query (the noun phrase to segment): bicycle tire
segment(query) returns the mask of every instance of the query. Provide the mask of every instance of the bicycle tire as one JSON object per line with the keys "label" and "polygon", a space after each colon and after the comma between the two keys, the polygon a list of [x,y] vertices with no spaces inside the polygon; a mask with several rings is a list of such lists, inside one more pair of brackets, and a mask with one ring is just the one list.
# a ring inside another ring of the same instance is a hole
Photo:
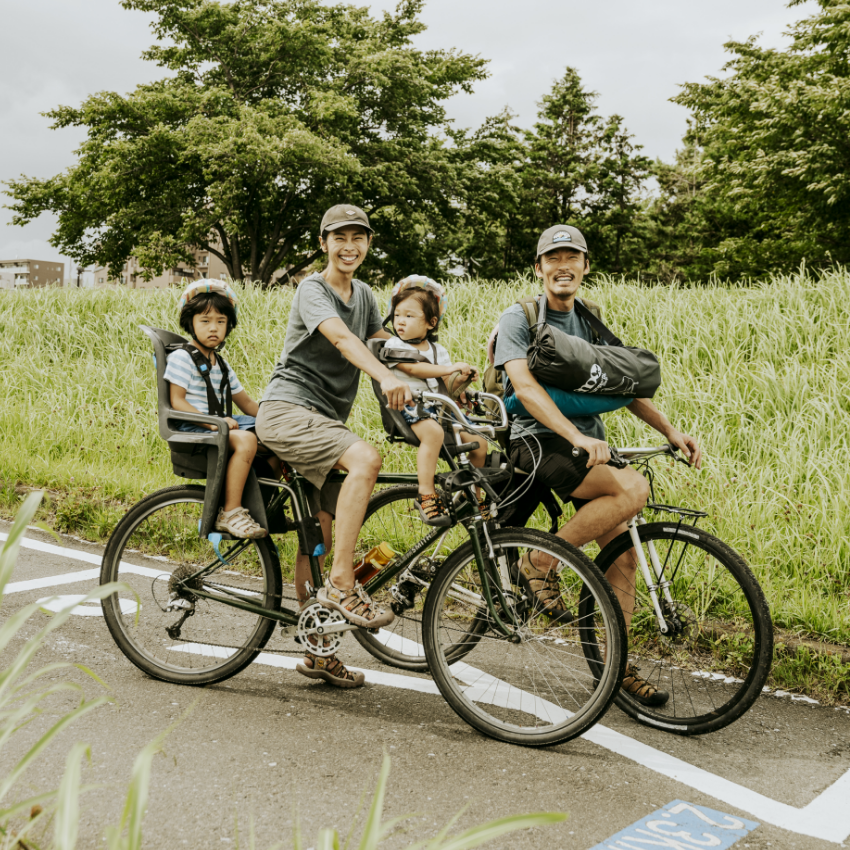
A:
{"label": "bicycle tire", "polygon": [[[705,734],[724,728],[742,716],[759,696],[769,675],[773,648],[773,631],[769,607],[758,582],[743,558],[714,535],[692,526],[681,527],[670,521],[638,525],[641,543],[652,541],[664,570],[664,577],[670,580],[675,610],[671,634],[662,636],[646,590],[637,591],[629,651],[641,665],[641,675],[655,687],[668,691],[669,699],[665,706],[646,707],[625,691],[618,693],[615,704],[638,722],[682,736]],[[626,532],[609,543],[595,558],[600,571],[607,574],[617,558],[633,549],[630,536]],[[638,587],[644,585],[638,568]]]}
{"label": "bicycle tire", "polygon": [[[436,571],[443,560],[442,552],[455,548],[468,538],[462,526],[458,526],[436,539],[434,545],[421,552],[413,566],[423,584],[410,584],[403,593],[413,604],[404,608],[391,593],[400,586],[399,576],[370,595],[381,606],[392,606],[397,615],[392,624],[376,633],[361,629],[355,630],[353,636],[367,652],[386,665],[413,672],[428,672],[428,666],[422,641],[421,619],[432,568]],[[418,485],[394,485],[375,493],[370,500],[358,540],[355,561],[375,545],[382,542],[389,543],[396,552],[404,553],[417,541],[433,530],[422,522],[413,502],[418,498]],[[457,658],[463,653],[464,647],[459,645],[453,657]]]}
{"label": "bicycle tire", "polygon": [[[563,565],[560,582],[564,600],[577,606],[582,588],[592,595],[596,603],[588,624],[572,623],[552,626],[527,603],[517,587],[510,601],[521,622],[519,642],[513,642],[496,632],[488,608],[477,590],[478,569],[470,540],[447,558],[427,594],[423,622],[424,647],[433,679],[451,708],[477,731],[503,742],[528,746],[546,746],[562,743],[583,734],[601,718],[614,699],[625,669],[625,622],[611,587],[589,558],[566,542],[550,534],[529,529],[507,528],[489,534],[498,560],[509,568],[523,553],[536,552],[535,557],[555,559]],[[475,618],[484,620],[488,627],[461,662],[453,661],[443,650],[457,643],[452,633],[456,622]],[[605,660],[591,666],[577,645],[590,637],[595,644],[606,643]],[[457,593],[458,586],[468,591],[464,597]]]}
{"label": "bicycle tire", "polygon": [[[103,600],[103,614],[116,645],[132,663],[151,677],[176,684],[203,685],[221,681],[239,673],[255,659],[275,629],[276,621],[223,604],[196,597],[194,614],[186,618],[176,639],[165,631],[181,618],[181,611],[166,611],[171,577],[181,567],[191,573],[204,564],[218,561],[211,543],[198,537],[198,522],[203,507],[204,487],[195,485],[178,485],[152,493],[132,507],[117,525],[106,546],[101,568],[100,584],[119,581],[129,585],[129,591],[121,590]],[[257,599],[264,607],[276,610],[280,607],[282,580],[276,549],[268,538],[250,541],[223,541],[220,548],[225,558],[232,558],[229,571],[217,570],[199,586],[205,589]]]}

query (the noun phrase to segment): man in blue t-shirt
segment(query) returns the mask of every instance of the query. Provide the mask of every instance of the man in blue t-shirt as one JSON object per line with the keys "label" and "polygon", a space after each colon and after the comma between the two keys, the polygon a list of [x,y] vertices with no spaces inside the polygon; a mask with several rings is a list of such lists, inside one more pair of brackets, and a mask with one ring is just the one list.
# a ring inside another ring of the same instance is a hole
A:
{"label": "man in blue t-shirt", "polygon": [[[495,365],[506,372],[506,393],[513,390],[529,415],[515,419],[511,433],[511,462],[529,472],[537,465],[536,478],[564,500],[573,499],[578,510],[557,534],[577,547],[594,540],[602,547],[626,529],[626,522],[642,509],[650,493],[646,479],[631,467],[620,469],[605,465],[611,458],[600,416],[565,417],[530,371],[526,358],[531,336],[523,307],[515,303],[501,315],[495,353]],[[534,272],[543,283],[549,325],[593,343],[591,326],[573,309],[579,288],[590,268],[586,241],[578,228],[557,224],[540,235]],[[557,573],[547,565],[533,564],[526,555],[519,564],[529,587],[552,620],[565,622],[570,616],[560,596]],[[681,450],[695,468],[701,467],[701,451],[694,439],[676,429],[649,399],[635,398],[626,409],[662,434],[669,443]],[[616,560],[607,573],[629,626],[634,607],[636,563],[631,550]],[[641,677],[636,667],[629,664],[622,687],[646,706],[663,705],[669,697]],[[586,457],[573,457],[574,446],[586,451]]]}

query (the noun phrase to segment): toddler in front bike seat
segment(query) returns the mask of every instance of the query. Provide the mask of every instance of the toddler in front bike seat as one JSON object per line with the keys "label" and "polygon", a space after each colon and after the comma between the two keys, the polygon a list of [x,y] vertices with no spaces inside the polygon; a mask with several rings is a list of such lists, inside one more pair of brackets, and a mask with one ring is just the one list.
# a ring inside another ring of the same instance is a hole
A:
{"label": "toddler in front bike seat", "polygon": [[[257,451],[258,441],[253,431],[258,405],[242,387],[235,373],[226,363],[219,352],[229,334],[237,325],[237,302],[235,293],[228,284],[215,281],[203,280],[189,284],[179,302],[179,326],[192,337],[192,342],[174,350],[168,357],[164,378],[170,383],[170,404],[175,410],[223,417],[229,426],[229,447],[232,453],[227,466],[224,505],[219,511],[214,528],[238,538],[263,538],[268,532],[258,524],[241,504],[244,487]],[[217,426],[184,421],[179,424],[179,430],[186,432],[217,431]],[[233,401],[246,415],[232,416]]]}
{"label": "toddler in front bike seat", "polygon": [[[457,371],[464,384],[479,377],[477,369],[464,362],[453,362],[445,348],[436,342],[436,332],[447,308],[447,297],[441,285],[427,277],[415,275],[402,279],[393,289],[390,310],[395,335],[385,342],[385,350],[416,351],[426,362],[386,364],[397,371],[415,390],[435,392],[439,389],[438,379],[448,377]],[[440,405],[434,401],[415,406],[408,406],[401,412],[420,442],[417,452],[417,468],[419,495],[416,505],[423,521],[431,526],[447,526],[451,524],[450,516],[435,486],[435,471],[445,433],[438,419]],[[483,467],[486,457],[486,445],[481,438],[478,448],[469,451],[470,462],[477,467]],[[461,438],[465,444],[476,441],[476,436],[461,431]]]}

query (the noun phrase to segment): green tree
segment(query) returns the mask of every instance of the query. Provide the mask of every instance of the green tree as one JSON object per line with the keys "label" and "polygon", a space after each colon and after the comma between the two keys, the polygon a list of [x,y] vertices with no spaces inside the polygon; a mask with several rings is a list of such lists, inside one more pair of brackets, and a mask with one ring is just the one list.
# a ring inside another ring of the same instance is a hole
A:
{"label": "green tree", "polygon": [[507,111],[487,121],[475,134],[455,134],[457,156],[469,163],[461,197],[462,207],[453,250],[466,272],[503,279],[531,266],[540,232],[558,222],[582,227],[589,239],[595,268],[604,271],[627,271],[626,260],[641,215],[640,190],[649,170],[649,160],[641,155],[618,115],[604,120],[595,110],[596,93],[585,89],[577,70],[569,67],[539,104],[538,120],[532,130],[521,131],[511,123],[513,116]]}
{"label": "green tree", "polygon": [[377,226],[375,264],[388,275],[418,263],[417,270],[436,271],[438,263],[428,238],[436,223],[455,216],[459,169],[442,137],[447,124],[442,102],[484,76],[484,61],[452,50],[424,51],[413,48],[411,38],[425,28],[418,19],[424,0],[401,0],[395,13],[373,19],[365,8],[306,0],[123,0],[123,7],[153,13],[157,44],[143,55],[172,74],[124,96],[109,91],[91,96],[80,107],[60,107],[48,113],[56,127],[81,126],[89,131],[73,168],[46,180],[25,177],[7,182],[16,224],[25,224],[47,210],[59,216],[51,243],[80,264],[104,264],[116,271],[132,254],[154,272],[189,258],[186,247],[200,247],[220,257],[233,277],[268,282],[280,267],[295,274],[318,258],[316,228],[323,209],[344,200],[365,207]]}
{"label": "green tree", "polygon": [[517,245],[517,235],[522,233],[524,225],[522,202],[523,195],[522,176],[527,157],[527,151],[523,132],[511,122],[516,117],[507,109],[498,115],[487,119],[477,131],[456,130],[451,132],[455,156],[461,175],[458,214],[443,237],[443,252],[447,257],[447,266],[462,269],[464,273],[488,279],[500,279],[510,276],[519,268],[528,264],[523,245]]}
{"label": "green tree", "polygon": [[579,224],[590,210],[590,202],[596,177],[598,130],[601,119],[595,111],[596,93],[585,89],[577,71],[568,67],[562,79],[554,83],[551,93],[543,97],[539,105],[538,121],[527,135],[528,157],[524,171],[525,199],[532,231],[547,227],[556,222]]}
{"label": "green tree", "polygon": [[640,270],[645,246],[635,238],[643,208],[641,191],[651,169],[651,160],[638,152],[643,148],[633,142],[633,136],[627,132],[620,115],[613,115],[598,127],[594,156],[595,163],[593,192],[588,202],[586,235],[592,246],[595,267],[613,273],[635,272]]}
{"label": "green tree", "polygon": [[791,44],[786,50],[760,48],[755,39],[725,45],[733,57],[725,66],[726,76],[686,85],[675,101],[691,109],[703,149],[697,180],[704,183],[702,194],[722,200],[722,226],[707,247],[712,256],[712,271],[726,277],[761,274],[769,270],[789,271],[805,260],[815,266],[850,262],[850,144],[850,6],[840,0],[818,0],[819,12],[796,23],[790,30]]}

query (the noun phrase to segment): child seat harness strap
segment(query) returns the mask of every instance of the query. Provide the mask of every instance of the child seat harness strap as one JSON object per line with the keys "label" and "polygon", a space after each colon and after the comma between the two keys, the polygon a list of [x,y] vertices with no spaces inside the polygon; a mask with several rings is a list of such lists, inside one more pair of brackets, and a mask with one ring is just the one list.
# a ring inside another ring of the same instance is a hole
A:
{"label": "child seat harness strap", "polygon": [[211,415],[222,417],[232,417],[232,393],[229,378],[229,371],[226,363],[220,354],[215,355],[222,373],[222,379],[219,391],[221,396],[221,401],[213,388],[211,377],[212,366],[210,360],[204,356],[200,350],[193,345],[187,343],[176,347],[172,350],[182,349],[190,355],[206,386],[209,411]]}

